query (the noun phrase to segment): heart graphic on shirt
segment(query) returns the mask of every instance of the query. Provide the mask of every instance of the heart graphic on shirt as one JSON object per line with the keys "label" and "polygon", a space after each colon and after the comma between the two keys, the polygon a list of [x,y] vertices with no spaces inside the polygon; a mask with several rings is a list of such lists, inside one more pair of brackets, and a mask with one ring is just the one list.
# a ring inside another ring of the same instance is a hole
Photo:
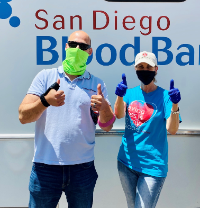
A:
{"label": "heart graphic on shirt", "polygon": [[154,110],[156,110],[156,108],[155,104],[151,103],[152,104],[141,101],[134,101],[129,105],[128,109],[128,113],[131,119],[137,128],[138,127],[142,125],[142,124],[146,122],[155,115]]}

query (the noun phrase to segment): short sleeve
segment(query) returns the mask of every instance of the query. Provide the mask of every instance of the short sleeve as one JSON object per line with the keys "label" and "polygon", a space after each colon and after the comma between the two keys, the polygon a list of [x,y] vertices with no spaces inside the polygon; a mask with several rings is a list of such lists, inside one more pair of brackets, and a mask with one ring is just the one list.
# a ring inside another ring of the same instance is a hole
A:
{"label": "short sleeve", "polygon": [[[171,113],[172,105],[174,103],[172,103],[168,94],[168,92],[166,96],[165,95],[164,104],[164,108],[165,116],[164,116],[166,120],[170,117]],[[183,122],[182,121],[180,114],[179,112],[179,123]]]}
{"label": "short sleeve", "polygon": [[28,94],[35,94],[33,95],[41,96],[44,92],[45,94],[46,88],[45,89],[46,84],[46,81],[45,70],[40,71],[38,74],[37,74],[33,80],[31,85],[27,93]]}

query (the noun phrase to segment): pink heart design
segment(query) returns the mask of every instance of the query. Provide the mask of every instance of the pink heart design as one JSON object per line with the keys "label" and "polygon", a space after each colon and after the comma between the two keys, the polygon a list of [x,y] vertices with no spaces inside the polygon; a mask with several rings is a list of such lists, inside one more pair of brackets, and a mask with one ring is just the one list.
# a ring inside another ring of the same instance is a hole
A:
{"label": "pink heart design", "polygon": [[141,126],[141,125],[149,120],[153,114],[154,110],[154,108],[151,104],[143,102],[144,101],[134,101],[129,105],[128,110],[128,112],[131,119],[135,125],[136,127]]}

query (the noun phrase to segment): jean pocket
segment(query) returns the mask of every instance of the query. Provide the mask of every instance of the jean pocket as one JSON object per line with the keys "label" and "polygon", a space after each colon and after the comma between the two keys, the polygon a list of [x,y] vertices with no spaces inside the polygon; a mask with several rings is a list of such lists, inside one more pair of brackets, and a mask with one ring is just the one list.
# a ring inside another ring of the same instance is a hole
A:
{"label": "jean pocket", "polygon": [[94,165],[94,161],[89,161],[91,162],[82,163],[82,167],[85,169],[87,169],[93,166]]}

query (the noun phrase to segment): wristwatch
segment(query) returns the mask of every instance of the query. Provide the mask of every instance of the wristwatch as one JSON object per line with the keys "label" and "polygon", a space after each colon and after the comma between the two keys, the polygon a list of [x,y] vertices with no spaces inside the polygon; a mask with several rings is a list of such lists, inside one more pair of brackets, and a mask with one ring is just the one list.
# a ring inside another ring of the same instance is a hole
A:
{"label": "wristwatch", "polygon": [[179,114],[179,106],[177,111],[172,111],[171,109],[171,113],[174,114]]}

